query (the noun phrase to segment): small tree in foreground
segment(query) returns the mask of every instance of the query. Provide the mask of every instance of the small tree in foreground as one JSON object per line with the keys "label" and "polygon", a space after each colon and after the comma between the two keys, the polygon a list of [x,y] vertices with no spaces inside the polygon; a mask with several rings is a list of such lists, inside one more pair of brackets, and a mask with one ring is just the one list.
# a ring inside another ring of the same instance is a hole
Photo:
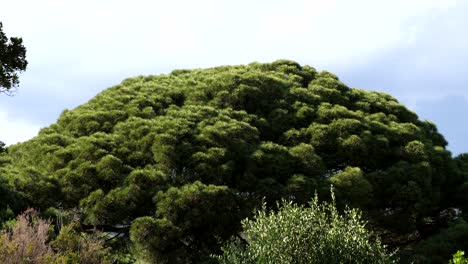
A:
{"label": "small tree in foreground", "polygon": [[337,263],[394,263],[393,253],[388,253],[385,247],[378,238],[373,238],[372,234],[365,228],[365,223],[361,218],[360,212],[355,209],[347,209],[343,214],[339,214],[334,203],[320,203],[316,197],[309,203],[309,207],[294,204],[291,202],[283,201],[278,212],[267,211],[265,207],[256,213],[253,219],[245,219],[242,223],[244,230],[243,239],[234,239],[223,248],[224,254],[220,256],[214,256],[222,263]]}

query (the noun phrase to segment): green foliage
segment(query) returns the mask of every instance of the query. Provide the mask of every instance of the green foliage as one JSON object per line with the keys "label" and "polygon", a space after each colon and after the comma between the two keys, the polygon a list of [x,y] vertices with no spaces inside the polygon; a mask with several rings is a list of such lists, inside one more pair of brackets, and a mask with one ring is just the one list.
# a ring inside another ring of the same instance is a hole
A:
{"label": "green foliage", "polygon": [[6,147],[4,146],[6,146],[4,142],[0,141],[0,154],[2,154],[6,152]]}
{"label": "green foliage", "polygon": [[134,222],[131,231],[131,238],[136,246],[136,253],[140,260],[144,260],[150,263],[152,262],[167,263],[184,263],[189,261],[186,250],[177,244],[182,242],[177,241],[181,234],[181,230],[173,225],[172,222],[166,219],[157,219],[147,216],[138,218]]}
{"label": "green foliage", "polygon": [[7,93],[11,92],[11,89],[17,86],[19,83],[18,71],[24,71],[27,65],[26,56],[26,50],[22,43],[22,38],[12,37],[8,38],[3,31],[3,26],[0,21],[0,93]]}
{"label": "green foliage", "polygon": [[466,264],[468,263],[468,259],[465,257],[464,256],[464,251],[458,251],[453,255],[453,258],[454,259],[450,260],[449,264]]}
{"label": "green foliage", "polygon": [[0,176],[0,223],[1,223],[6,220],[11,219],[15,217],[13,210],[14,209],[16,210],[21,205],[17,198],[19,198],[17,194],[12,190],[12,186],[8,184],[8,182]]}
{"label": "green foliage", "polygon": [[8,180],[4,175],[4,168],[10,161],[9,157],[7,154],[6,148],[2,148],[1,141],[0,144],[0,226],[5,221],[10,220],[15,218],[15,212],[19,211],[24,205],[22,199],[21,195],[16,191],[14,186]]}
{"label": "green foliage", "polygon": [[457,202],[457,206],[461,208],[464,211],[465,215],[468,210],[468,154],[464,153],[465,154],[461,154],[454,158],[455,164],[456,169],[458,172],[459,177],[462,184],[458,185],[456,189],[455,189],[453,193],[454,195],[453,199]]}
{"label": "green foliage", "polygon": [[141,258],[148,259],[152,262],[163,263],[184,263],[191,259],[198,263],[203,260],[209,250],[216,247],[219,239],[225,239],[237,230],[242,215],[239,209],[239,198],[225,186],[205,185],[197,181],[179,188],[170,187],[166,192],[160,191],[154,198],[156,205],[156,211],[155,218],[147,217],[137,218],[132,225],[131,238],[141,253]]}
{"label": "green foliage", "polygon": [[244,243],[237,238],[223,247],[224,254],[216,257],[221,263],[320,263],[393,263],[392,254],[387,253],[385,246],[367,230],[358,210],[352,209],[345,210],[344,214],[340,214],[333,203],[326,203],[320,204],[316,196],[307,207],[284,201],[279,206],[279,212],[267,211],[265,204],[263,209],[257,212],[253,218],[243,220],[242,225],[244,229],[241,236],[245,239]]}
{"label": "green foliage", "polygon": [[468,224],[462,219],[458,219],[447,228],[436,234],[417,244],[415,248],[414,260],[418,263],[447,263],[451,257],[453,253],[460,249],[464,251],[468,250]]}
{"label": "green foliage", "polygon": [[[402,235],[423,230],[422,219],[437,217],[444,208],[461,205],[465,198],[461,185],[466,179],[445,148],[447,143],[432,123],[418,120],[417,116],[387,94],[348,88],[334,75],[326,71],[318,72],[310,66],[303,66],[291,61],[282,60],[271,63],[216,67],[209,69],[177,70],[168,75],[144,76],[127,79],[73,110],[65,110],[54,124],[41,130],[38,136],[26,142],[8,147],[8,152],[0,158],[0,187],[11,192],[0,205],[17,213],[26,206],[33,206],[44,210],[50,207],[69,209],[78,207],[82,210],[84,223],[106,227],[132,224],[132,239],[147,258],[194,262],[220,250],[218,240],[230,237],[240,228],[239,222],[261,204],[263,197],[270,205],[284,196],[303,204],[310,200],[314,192],[326,197],[330,183],[336,186],[339,207],[346,204],[363,209],[374,226]],[[159,232],[159,227],[170,231],[171,237]],[[225,227],[221,227],[219,218],[225,221]],[[181,256],[178,260],[170,256]]]}
{"label": "green foliage", "polygon": [[102,234],[96,233],[89,234],[77,231],[77,227],[72,224],[64,226],[60,231],[59,235],[50,243],[56,253],[54,257],[54,263],[100,264],[111,263],[109,252],[109,248],[104,247],[104,239],[102,238]]}
{"label": "green foliage", "polygon": [[372,194],[372,187],[370,183],[363,176],[363,174],[360,168],[356,168],[346,167],[345,170],[334,175],[330,178],[330,182],[336,187],[338,200],[342,203],[346,204],[353,207],[364,206],[371,200],[369,199]]}

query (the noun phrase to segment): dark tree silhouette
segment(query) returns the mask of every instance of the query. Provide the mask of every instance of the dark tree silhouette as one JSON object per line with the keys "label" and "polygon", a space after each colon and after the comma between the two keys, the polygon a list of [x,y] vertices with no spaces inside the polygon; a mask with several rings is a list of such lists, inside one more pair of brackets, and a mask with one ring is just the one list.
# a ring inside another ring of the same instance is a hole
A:
{"label": "dark tree silhouette", "polygon": [[14,88],[18,86],[19,82],[18,72],[24,71],[26,68],[28,63],[26,60],[26,48],[22,45],[23,41],[22,38],[16,37],[12,37],[8,38],[3,31],[2,23],[0,21],[0,93],[12,94]]}

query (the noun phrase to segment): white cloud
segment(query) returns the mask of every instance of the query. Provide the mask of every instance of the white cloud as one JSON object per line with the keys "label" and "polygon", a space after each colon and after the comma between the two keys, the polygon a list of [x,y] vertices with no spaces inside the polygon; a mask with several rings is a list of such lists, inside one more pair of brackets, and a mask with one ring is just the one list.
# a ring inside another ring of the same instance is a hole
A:
{"label": "white cloud", "polygon": [[0,108],[0,141],[3,141],[7,145],[9,145],[28,140],[38,134],[40,127],[34,124],[24,120],[12,120],[7,111]]}
{"label": "white cloud", "polygon": [[130,2],[121,0],[112,1],[106,0],[63,1],[55,0],[36,1],[32,0],[19,0],[3,3],[0,15],[11,32],[23,36],[30,52],[31,67],[65,68],[70,73],[97,73],[137,69],[150,69],[158,65],[170,65],[191,67],[246,63],[256,60],[269,61],[281,58],[292,58],[320,65],[362,63],[367,58],[416,37],[415,25],[407,25],[412,19],[430,15],[455,7],[458,1],[416,0],[411,1],[403,0],[385,1],[363,0],[350,1],[346,0],[246,1],[218,1],[212,0],[190,1],[150,1],[138,0]]}

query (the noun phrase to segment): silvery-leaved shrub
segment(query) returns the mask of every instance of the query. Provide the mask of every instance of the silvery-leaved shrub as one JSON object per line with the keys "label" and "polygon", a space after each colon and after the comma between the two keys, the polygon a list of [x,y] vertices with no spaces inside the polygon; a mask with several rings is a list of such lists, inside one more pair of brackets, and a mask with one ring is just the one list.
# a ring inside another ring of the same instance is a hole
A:
{"label": "silvery-leaved shrub", "polygon": [[242,223],[244,232],[240,237],[235,238],[223,247],[224,255],[214,257],[221,263],[273,263],[277,264],[288,263],[395,263],[393,253],[389,253],[384,245],[366,229],[360,213],[357,209],[346,209],[342,215],[337,210],[334,203],[320,203],[316,197],[306,206],[299,205],[283,200],[277,212],[267,210],[265,206],[254,215],[253,219],[245,219]]}

